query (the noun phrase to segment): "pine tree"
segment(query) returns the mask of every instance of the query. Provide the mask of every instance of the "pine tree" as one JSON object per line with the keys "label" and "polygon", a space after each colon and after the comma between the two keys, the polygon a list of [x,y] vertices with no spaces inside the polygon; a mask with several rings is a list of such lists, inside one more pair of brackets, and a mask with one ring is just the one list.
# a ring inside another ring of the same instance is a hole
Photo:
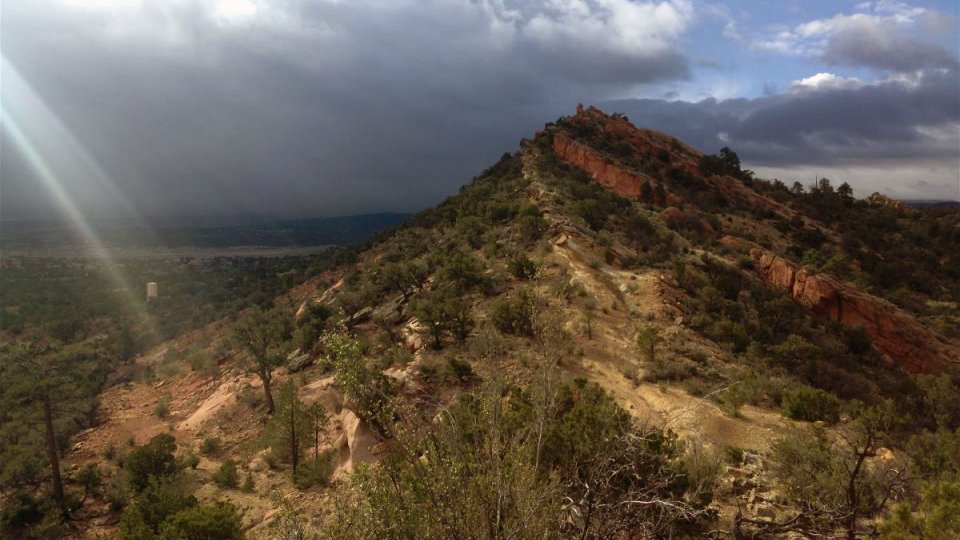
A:
{"label": "pine tree", "polygon": [[307,408],[306,412],[310,423],[313,438],[314,454],[314,461],[317,462],[320,458],[320,442],[322,437],[326,434],[328,427],[329,417],[323,405],[319,402],[315,402]]}
{"label": "pine tree", "polygon": [[271,386],[274,370],[284,362],[286,356],[282,351],[290,337],[292,326],[292,317],[285,311],[277,308],[267,311],[255,306],[246,312],[236,323],[233,330],[234,341],[247,355],[242,364],[247,371],[258,375],[262,381],[269,415],[274,413],[275,406]]}
{"label": "pine tree", "polygon": [[8,410],[22,410],[26,414],[24,421],[30,422],[30,416],[39,412],[38,422],[43,426],[43,444],[49,469],[54,500],[64,518],[69,517],[60,465],[60,434],[58,430],[58,418],[65,413],[75,413],[68,408],[77,404],[82,391],[80,385],[92,375],[85,371],[96,351],[81,345],[63,348],[36,341],[15,344],[3,351],[3,357],[0,361],[0,377],[6,385],[0,405]]}
{"label": "pine tree", "polygon": [[837,188],[836,194],[840,197],[841,202],[846,206],[851,206],[855,199],[854,199],[852,187],[848,183],[844,182]]}
{"label": "pine tree", "polygon": [[666,206],[667,202],[667,195],[662,183],[658,183],[654,189],[654,197],[655,203],[659,206]]}
{"label": "pine tree", "polygon": [[647,180],[642,183],[640,197],[641,201],[648,204],[653,202],[653,190],[650,182]]}
{"label": "pine tree", "polygon": [[268,425],[268,433],[271,440],[272,451],[291,463],[291,474],[295,477],[300,461],[300,457],[303,449],[310,440],[313,428],[313,420],[306,406],[300,401],[295,383],[289,380],[281,387],[278,397],[277,408]]}

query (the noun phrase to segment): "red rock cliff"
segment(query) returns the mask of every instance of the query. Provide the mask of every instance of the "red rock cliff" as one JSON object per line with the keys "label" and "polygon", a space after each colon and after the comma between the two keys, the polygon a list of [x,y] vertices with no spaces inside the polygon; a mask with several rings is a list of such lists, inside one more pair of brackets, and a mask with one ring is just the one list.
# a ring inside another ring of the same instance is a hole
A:
{"label": "red rock cliff", "polygon": [[860,291],[849,285],[840,282],[824,274],[814,273],[790,261],[758,247],[749,250],[760,275],[766,282],[787,293],[797,302],[817,314],[838,321],[847,326],[861,325],[870,336],[874,347],[910,373],[929,373],[942,372],[952,365],[960,365],[960,344],[947,340],[928,329],[915,318],[887,301]]}
{"label": "red rock cliff", "polygon": [[[719,175],[705,177],[699,169],[698,163],[703,154],[669,135],[648,129],[638,129],[624,117],[607,115],[595,107],[584,108],[581,104],[569,121],[572,125],[589,128],[604,133],[606,138],[618,141],[633,150],[633,158],[643,160],[664,167],[658,156],[665,153],[669,158],[669,166],[683,169],[689,174],[704,178],[708,184],[721,193],[735,206],[754,208],[767,208],[789,220],[796,213],[779,203],[748,188],[740,181],[732,177]],[[568,131],[554,131],[552,146],[553,151],[560,159],[585,171],[600,184],[626,198],[638,198],[644,182],[650,182],[653,187],[660,183],[657,179],[625,166],[591,145],[589,135],[584,139],[577,138]],[[684,201],[671,192],[668,182],[663,184],[667,191],[666,206],[681,206]]]}
{"label": "red rock cliff", "polygon": [[578,142],[562,134],[556,134],[553,140],[553,150],[555,154],[565,161],[589,173],[594,180],[609,189],[626,198],[637,198],[640,194],[645,178],[606,161],[604,157],[588,146]]}

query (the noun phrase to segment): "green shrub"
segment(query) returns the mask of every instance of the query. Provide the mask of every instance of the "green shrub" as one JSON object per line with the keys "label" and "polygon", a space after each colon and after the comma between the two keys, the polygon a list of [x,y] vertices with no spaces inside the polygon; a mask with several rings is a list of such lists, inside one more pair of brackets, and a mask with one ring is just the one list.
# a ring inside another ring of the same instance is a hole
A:
{"label": "green shrub", "polygon": [[686,477],[688,493],[702,505],[707,505],[712,501],[715,488],[721,472],[723,458],[718,452],[710,450],[702,444],[693,443],[688,445],[682,459],[683,470]]}
{"label": "green shrub", "polygon": [[67,536],[71,531],[69,525],[55,512],[48,512],[39,523],[33,526],[31,530],[32,536],[30,537],[40,539],[58,540]]}
{"label": "green shrub", "polygon": [[782,409],[784,416],[795,420],[810,421],[823,421],[834,423],[839,420],[840,400],[832,394],[823,390],[803,385],[785,389],[782,398]]}
{"label": "green shrub", "polygon": [[483,236],[487,229],[486,225],[482,219],[476,216],[468,216],[458,220],[456,225],[454,234],[465,242],[473,249],[477,249],[483,244]]}
{"label": "green shrub", "polygon": [[733,351],[737,353],[741,353],[745,352],[751,343],[751,339],[743,324],[729,320],[720,320],[713,323],[706,331],[707,336],[716,341],[730,344]]}
{"label": "green shrub", "polygon": [[849,351],[858,355],[863,355],[868,353],[872,348],[872,342],[870,336],[862,325],[857,325],[852,327],[844,326],[842,330],[845,342]]}
{"label": "green shrub", "polygon": [[156,405],[154,409],[154,413],[156,417],[160,419],[164,419],[168,416],[170,412],[170,408],[169,403],[165,400],[160,400]]}
{"label": "green shrub", "polygon": [[239,401],[250,408],[255,409],[265,402],[265,398],[263,392],[258,390],[248,384],[238,392],[236,396]]}
{"label": "green shrub", "polygon": [[0,509],[0,531],[6,531],[10,532],[22,529],[32,524],[40,521],[43,517],[44,513],[39,502],[27,491],[21,490],[15,492],[8,498],[4,501],[4,505]]}
{"label": "green shrub", "polygon": [[781,481],[788,495],[797,500],[822,501],[836,507],[842,507],[846,498],[842,456],[832,444],[826,430],[818,426],[812,426],[807,429],[799,429],[793,430],[783,437],[774,441],[771,449],[773,458],[773,471]]}
{"label": "green shrub", "polygon": [[117,449],[115,444],[112,440],[107,442],[102,451],[101,454],[105,459],[113,461],[117,456]]}
{"label": "green shrub", "polygon": [[527,336],[533,335],[535,322],[535,303],[532,294],[524,289],[512,296],[498,298],[492,303],[490,313],[491,321],[496,328],[502,332],[516,335]]}
{"label": "green shrub", "polygon": [[[385,517],[388,509],[411,514],[411,519],[398,519],[409,531],[433,531],[432,536],[468,536],[499,503],[482,495],[499,476],[509,497],[500,505],[505,519],[521,538],[565,537],[600,537],[597,523],[622,519],[617,532],[606,531],[613,537],[633,531],[652,514],[642,508],[627,509],[615,503],[618,497],[628,498],[630,492],[659,484],[665,497],[687,492],[688,476],[681,459],[682,446],[674,434],[662,431],[641,431],[602,389],[581,379],[556,388],[555,407],[544,424],[540,424],[524,390],[512,389],[502,409],[491,410],[488,399],[501,400],[501,392],[466,395],[449,412],[452,420],[418,441],[401,440],[399,444],[411,449],[429,448],[428,455],[438,458],[426,460],[385,459],[389,474],[377,472],[379,479],[369,478],[387,489],[381,492],[376,483],[362,482],[378,500],[370,501],[374,514]],[[557,526],[558,499],[580,501],[599,484],[604,501],[595,507],[608,509],[595,520]],[[458,515],[466,519],[456,521],[460,534],[442,534],[444,521]],[[401,478],[400,497],[395,497],[390,478]],[[432,498],[451,502],[439,508],[429,504]],[[671,536],[665,530],[657,536]],[[410,512],[411,502],[418,511]]]}
{"label": "green shrub", "polygon": [[644,378],[647,382],[670,381],[681,381],[694,376],[697,372],[697,366],[693,363],[683,358],[678,358],[668,362],[661,358],[658,358],[647,366],[647,370]]}
{"label": "green shrub", "polygon": [[227,460],[214,472],[211,478],[216,485],[222,489],[233,489],[237,488],[239,484],[238,473],[236,465],[232,460]]}
{"label": "green shrub", "polygon": [[404,344],[396,344],[386,349],[383,353],[383,364],[385,367],[396,366],[404,367],[415,359],[413,354]]}
{"label": "green shrub", "polygon": [[270,470],[279,470],[280,466],[280,461],[278,457],[274,453],[272,450],[264,454],[264,460]]}
{"label": "green shrub", "polygon": [[205,350],[197,348],[190,348],[184,355],[187,363],[190,367],[192,371],[198,371],[206,375],[215,376],[219,374],[219,366],[216,357]]}
{"label": "green shrub", "polygon": [[[538,472],[533,465],[538,449],[534,415],[521,392],[515,391],[494,414],[488,400],[501,398],[500,393],[464,395],[448,412],[452,421],[438,423],[425,430],[405,431],[392,445],[382,467],[359,467],[349,488],[337,502],[338,515],[331,532],[336,538],[367,538],[422,537],[455,538],[468,537],[485,526],[492,512],[500,512],[502,523],[520,538],[595,537],[592,524],[602,521],[602,517],[583,527],[584,532],[568,529],[559,523],[560,475],[578,490],[569,494],[574,501],[583,495],[576,474],[590,474],[588,464],[601,463],[598,454],[614,462],[611,471],[630,470],[614,478],[609,485],[632,487],[631,483],[662,474],[658,455],[666,455],[670,442],[654,433],[618,439],[630,427],[629,418],[598,387],[584,383],[558,389],[556,414],[549,417],[540,454],[543,470]],[[507,495],[502,501],[486,496],[494,483]],[[623,515],[636,516],[646,510],[632,508]],[[619,510],[621,505],[606,504],[602,507]],[[621,452],[631,442],[636,445]],[[588,485],[594,477],[586,476]]]}
{"label": "green shrub", "polygon": [[474,327],[471,302],[455,291],[448,287],[441,289],[435,290],[423,295],[412,304],[411,311],[425,327],[424,332],[433,338],[432,348],[439,349],[443,348],[443,338],[448,333],[452,334],[460,343],[464,342]]}
{"label": "green shrub", "polygon": [[682,381],[681,387],[689,394],[696,397],[701,397],[705,396],[716,389],[715,384],[703,378],[697,377],[691,377]]}
{"label": "green shrub", "polygon": [[473,378],[473,371],[469,362],[452,357],[448,358],[448,368],[453,378],[458,382],[462,384],[467,382]]}
{"label": "green shrub", "polygon": [[311,350],[319,338],[326,326],[327,320],[331,315],[331,309],[325,305],[311,302],[307,306],[302,315],[297,319],[293,337],[294,344],[303,352],[307,352]]}
{"label": "green shrub", "polygon": [[924,430],[912,437],[908,444],[908,450],[913,458],[915,472],[927,477],[953,477],[960,478],[960,427],[952,431],[944,428],[933,431]]}
{"label": "green shrub", "polygon": [[517,254],[509,260],[508,265],[511,274],[516,278],[522,280],[527,280],[532,278],[536,275],[538,268],[536,263],[524,255],[522,254]]}
{"label": "green shrub", "polygon": [[193,496],[185,494],[183,483],[168,479],[162,480],[152,479],[133,504],[126,509],[120,519],[118,531],[118,539],[125,540],[153,539],[166,519],[180,511],[196,505],[196,500]]}
{"label": "green shrub", "polygon": [[116,512],[122,509],[127,503],[130,497],[130,491],[128,487],[128,483],[119,475],[114,475],[109,479],[104,488],[103,495],[109,504],[110,510]]}
{"label": "green shrub", "polygon": [[637,338],[637,346],[646,361],[654,363],[656,359],[656,346],[663,341],[663,339],[656,328],[651,326],[643,327],[638,333]]}
{"label": "green shrub", "polygon": [[133,505],[126,510],[121,517],[117,536],[121,540],[163,539],[218,540],[238,540],[243,538],[241,514],[237,508],[230,503],[218,502],[211,505],[198,505],[196,498],[185,493],[181,482],[172,481],[158,482],[153,480]]}
{"label": "green shrub", "polygon": [[89,463],[78,471],[76,479],[84,488],[84,496],[91,494],[103,484],[103,478],[98,466],[94,463]]}
{"label": "green shrub", "polygon": [[171,538],[197,540],[209,539],[224,540],[239,540],[244,538],[241,512],[231,503],[219,501],[211,505],[200,505],[191,507],[176,513],[164,522],[159,530],[161,538]]}
{"label": "green shrub", "polygon": [[638,385],[642,380],[638,366],[634,364],[630,363],[623,367],[621,371],[625,378],[632,382],[634,385]]}
{"label": "green shrub", "polygon": [[360,344],[354,337],[342,332],[333,332],[325,335],[322,341],[328,354],[322,363],[332,366],[334,371],[334,381],[344,393],[347,398],[355,404],[355,412],[378,432],[384,435],[389,433],[391,423],[394,417],[392,398],[396,393],[395,381],[378,370],[371,369],[364,361]]}
{"label": "green shrub", "polygon": [[923,487],[918,505],[901,504],[895,507],[891,517],[880,526],[881,536],[884,540],[944,539],[960,537],[960,481],[941,481],[932,481]]}
{"label": "green shrub", "polygon": [[184,467],[188,467],[193,470],[196,470],[200,462],[200,458],[192,449],[182,458],[182,464]]}
{"label": "green shrub", "polygon": [[201,449],[201,453],[212,456],[219,454],[221,450],[221,438],[211,435],[205,438],[202,444]]}
{"label": "green shrub", "polygon": [[721,407],[724,412],[730,416],[735,417],[740,417],[740,408],[747,402],[747,396],[745,391],[740,383],[734,383],[725,390],[720,396],[721,402]]}
{"label": "green shrub", "polygon": [[483,264],[470,254],[457,250],[449,253],[439,255],[437,276],[440,281],[452,284],[458,291],[463,292],[483,284]]}
{"label": "green shrub", "polygon": [[724,452],[727,460],[731,465],[735,466],[739,466],[743,462],[745,455],[745,450],[742,448],[737,446],[729,445],[724,448]]}
{"label": "green shrub", "polygon": [[336,455],[332,452],[323,452],[316,458],[305,459],[300,463],[294,476],[294,485],[299,489],[304,490],[314,486],[328,486],[336,468]]}
{"label": "green shrub", "polygon": [[241,487],[241,491],[248,493],[253,493],[255,486],[252,473],[248,473]]}
{"label": "green shrub", "polygon": [[527,243],[540,239],[547,227],[547,223],[545,219],[537,213],[536,215],[522,215],[517,219],[516,224],[517,230],[521,240],[525,243]]}
{"label": "green shrub", "polygon": [[178,471],[178,465],[174,453],[176,449],[175,438],[171,435],[164,433],[154,437],[146,444],[136,448],[130,452],[125,461],[125,467],[129,474],[131,484],[134,489],[140,491],[147,487],[152,478],[161,478],[173,475]]}
{"label": "green shrub", "polygon": [[[785,377],[768,373],[761,373],[751,372],[739,383],[743,390],[746,402],[754,405],[773,406],[779,407],[782,402],[782,394],[785,389],[793,384],[792,380]],[[749,351],[747,358],[751,359]]]}

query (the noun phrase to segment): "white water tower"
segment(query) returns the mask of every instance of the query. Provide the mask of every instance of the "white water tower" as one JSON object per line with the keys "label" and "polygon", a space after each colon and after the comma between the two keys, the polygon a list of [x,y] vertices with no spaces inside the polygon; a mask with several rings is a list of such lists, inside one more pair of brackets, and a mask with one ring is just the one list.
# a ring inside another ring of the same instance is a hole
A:
{"label": "white water tower", "polygon": [[146,296],[147,300],[154,299],[158,297],[158,284],[155,282],[148,282],[146,285]]}

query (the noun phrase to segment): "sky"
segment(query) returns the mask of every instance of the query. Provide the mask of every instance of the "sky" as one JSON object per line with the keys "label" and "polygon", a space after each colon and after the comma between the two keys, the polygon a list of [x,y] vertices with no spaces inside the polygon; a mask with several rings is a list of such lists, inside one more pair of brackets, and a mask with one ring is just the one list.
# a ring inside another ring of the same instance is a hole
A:
{"label": "sky", "polygon": [[549,121],[574,112],[577,102],[627,114],[634,124],[667,132],[708,153],[730,145],[759,176],[809,184],[818,176],[851,183],[859,197],[878,191],[903,199],[960,199],[960,9],[958,2],[691,0],[4,0],[0,14],[2,137],[0,141],[0,219],[238,216],[297,218],[388,211],[414,211],[435,205]]}

